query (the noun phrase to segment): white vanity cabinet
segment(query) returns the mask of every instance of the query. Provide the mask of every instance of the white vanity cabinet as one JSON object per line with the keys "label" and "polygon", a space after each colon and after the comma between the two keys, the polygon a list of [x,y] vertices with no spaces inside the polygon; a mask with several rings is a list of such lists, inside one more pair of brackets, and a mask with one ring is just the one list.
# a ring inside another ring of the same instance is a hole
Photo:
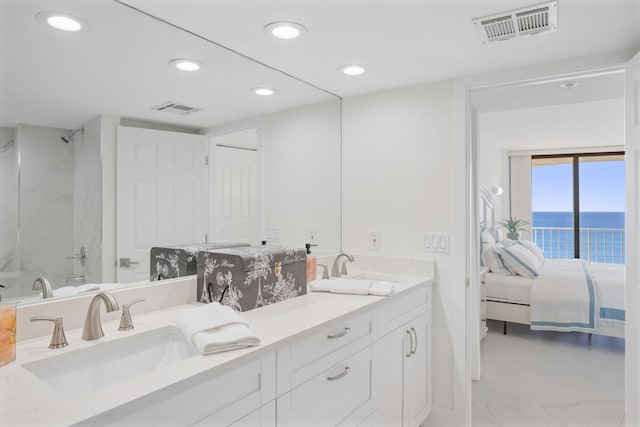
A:
{"label": "white vanity cabinet", "polygon": [[375,370],[374,383],[375,398],[377,406],[372,418],[372,425],[377,426],[419,426],[429,414],[431,410],[431,329],[431,293],[429,288],[425,294],[420,292],[407,296],[382,310],[382,330],[391,330],[374,344],[376,357],[374,365],[379,368]]}
{"label": "white vanity cabinet", "polygon": [[277,353],[277,426],[395,426],[418,427],[431,412],[431,285],[423,285],[389,299],[373,310],[333,324],[290,345]]}
{"label": "white vanity cabinet", "polygon": [[[396,293],[387,297],[314,293],[242,314],[262,340],[262,345],[208,356],[195,355],[93,392],[70,397],[57,392],[34,376],[24,366],[46,355],[49,336],[19,344],[18,359],[0,372],[0,388],[8,391],[8,397],[0,407],[0,425],[153,426],[223,426],[243,427],[418,426],[429,414],[431,407],[431,290],[433,278],[398,276]],[[182,308],[177,307],[139,317],[137,324],[142,333],[175,324],[176,312]],[[95,344],[81,342],[80,329],[68,333],[68,340],[81,349]],[[111,332],[98,346],[121,340]],[[106,328],[112,332],[117,326],[116,320]],[[74,352],[73,347],[60,352]],[[46,424],[41,414],[47,414]]]}

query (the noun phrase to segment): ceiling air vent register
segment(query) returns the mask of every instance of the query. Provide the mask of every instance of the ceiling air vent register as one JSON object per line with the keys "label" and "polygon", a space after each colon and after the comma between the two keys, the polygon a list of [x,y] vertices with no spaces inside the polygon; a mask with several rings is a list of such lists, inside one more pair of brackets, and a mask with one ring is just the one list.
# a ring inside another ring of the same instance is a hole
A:
{"label": "ceiling air vent register", "polygon": [[162,111],[175,114],[184,115],[194,113],[201,110],[200,108],[192,107],[182,104],[170,101],[157,106],[152,108],[153,110]]}
{"label": "ceiling air vent register", "polygon": [[541,34],[547,32],[553,32],[557,30],[558,4],[557,0],[519,9],[483,17],[473,19],[473,22],[481,38],[483,43],[506,40],[526,35],[532,35]]}

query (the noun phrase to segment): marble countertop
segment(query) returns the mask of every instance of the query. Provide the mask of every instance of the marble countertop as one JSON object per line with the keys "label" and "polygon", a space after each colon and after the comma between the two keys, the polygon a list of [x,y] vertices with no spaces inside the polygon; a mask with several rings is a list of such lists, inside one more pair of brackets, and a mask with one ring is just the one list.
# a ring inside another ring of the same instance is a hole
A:
{"label": "marble countertop", "polygon": [[[89,347],[170,325],[175,325],[176,311],[189,305],[181,305],[139,315],[133,314],[134,330],[125,332],[117,331],[119,321],[103,322],[105,337],[99,340],[88,342],[81,339],[82,329],[66,331],[69,347],[56,350],[48,350],[49,336],[18,342],[16,361],[0,368],[0,425],[6,426],[57,425],[71,425],[108,412],[113,409],[177,383],[187,381],[204,373],[211,375],[229,370],[261,357],[288,344],[304,333],[308,333],[323,327],[331,321],[372,309],[422,284],[435,282],[432,276],[409,276],[397,274],[382,274],[378,272],[369,274],[399,280],[395,285],[395,294],[387,297],[334,294],[315,292],[279,303],[242,313],[250,326],[261,338],[261,345],[207,356],[197,355],[98,391],[74,398],[64,396],[40,380],[22,366],[27,363]],[[363,273],[354,271],[349,276],[355,276]]]}

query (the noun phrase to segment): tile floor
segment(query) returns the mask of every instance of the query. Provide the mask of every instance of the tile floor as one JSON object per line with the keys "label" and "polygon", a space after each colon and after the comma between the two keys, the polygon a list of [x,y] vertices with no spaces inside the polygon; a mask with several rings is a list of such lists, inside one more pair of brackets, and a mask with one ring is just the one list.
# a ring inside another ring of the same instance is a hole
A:
{"label": "tile floor", "polygon": [[623,424],[624,404],[624,339],[584,334],[531,331],[527,325],[508,324],[508,335],[502,335],[502,322],[488,321],[489,332],[481,343],[482,361],[482,373],[481,380],[472,384],[473,413],[472,411],[473,427],[497,426],[508,427],[558,426],[571,427],[619,427]]}

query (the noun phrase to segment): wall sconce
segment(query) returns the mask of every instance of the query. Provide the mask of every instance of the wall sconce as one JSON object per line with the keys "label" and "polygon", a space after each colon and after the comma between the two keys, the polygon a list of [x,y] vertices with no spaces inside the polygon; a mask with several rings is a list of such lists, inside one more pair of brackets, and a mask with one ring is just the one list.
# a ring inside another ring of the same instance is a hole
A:
{"label": "wall sconce", "polygon": [[503,188],[500,186],[493,185],[491,189],[493,195],[497,196],[501,196],[504,192]]}

